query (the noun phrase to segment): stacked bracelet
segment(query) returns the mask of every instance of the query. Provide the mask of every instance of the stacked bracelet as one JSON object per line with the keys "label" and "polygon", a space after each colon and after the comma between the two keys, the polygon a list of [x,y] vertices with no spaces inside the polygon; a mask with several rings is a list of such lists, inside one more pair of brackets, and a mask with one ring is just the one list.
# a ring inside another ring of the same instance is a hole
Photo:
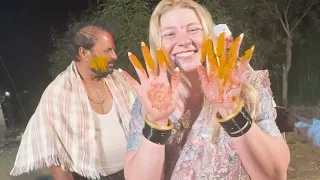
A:
{"label": "stacked bracelet", "polygon": [[220,124],[228,134],[231,137],[239,137],[243,135],[249,131],[252,126],[252,119],[243,106],[243,103],[240,103],[233,114],[222,119],[218,120]]}
{"label": "stacked bracelet", "polygon": [[146,117],[145,120],[145,125],[142,131],[143,134],[146,139],[156,144],[160,144],[162,145],[166,144],[168,140],[170,137],[172,131],[173,125],[172,120],[171,122],[170,118],[167,126],[161,126],[156,124],[152,122]]}

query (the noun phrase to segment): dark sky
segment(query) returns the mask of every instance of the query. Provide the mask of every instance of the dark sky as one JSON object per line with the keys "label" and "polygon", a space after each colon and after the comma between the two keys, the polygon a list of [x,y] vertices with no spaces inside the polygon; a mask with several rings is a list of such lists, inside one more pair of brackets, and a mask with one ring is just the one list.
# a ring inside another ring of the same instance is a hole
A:
{"label": "dark sky", "polygon": [[[0,55],[3,59],[5,64],[11,75],[18,91],[22,91],[24,88],[29,89],[44,80],[50,78],[48,74],[49,65],[47,56],[52,50],[52,46],[50,38],[50,26],[60,31],[65,31],[68,18],[68,12],[72,12],[72,15],[79,16],[80,12],[88,8],[88,0],[4,0],[0,0],[0,20],[1,24],[0,33]],[[0,85],[5,83],[5,86],[10,88],[10,82],[1,63],[0,64]]]}

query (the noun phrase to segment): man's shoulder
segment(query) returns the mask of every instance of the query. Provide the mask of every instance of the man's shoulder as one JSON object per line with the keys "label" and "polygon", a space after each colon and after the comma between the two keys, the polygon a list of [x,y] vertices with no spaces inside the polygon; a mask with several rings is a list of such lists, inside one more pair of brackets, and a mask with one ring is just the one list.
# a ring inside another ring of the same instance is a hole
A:
{"label": "man's shoulder", "polygon": [[117,82],[122,84],[127,85],[127,82],[121,74],[121,73],[123,70],[119,68],[120,69],[114,69],[114,72],[110,75],[113,80],[117,81]]}
{"label": "man's shoulder", "polygon": [[44,91],[43,95],[55,96],[56,95],[60,93],[62,92],[60,91],[65,91],[64,87],[63,89],[65,83],[66,75],[67,73],[64,71],[58,75],[47,87]]}
{"label": "man's shoulder", "polygon": [[120,68],[118,69],[114,69],[113,73],[111,75],[116,77],[117,78],[122,77],[121,72],[124,71]]}
{"label": "man's shoulder", "polygon": [[124,70],[120,69],[115,69],[113,73],[111,75],[112,79],[117,82],[115,83],[121,87],[116,88],[116,89],[124,92],[124,94],[126,94],[129,98],[131,103],[133,104],[134,100],[136,96],[135,93],[129,84],[127,80],[123,77],[121,73]]}

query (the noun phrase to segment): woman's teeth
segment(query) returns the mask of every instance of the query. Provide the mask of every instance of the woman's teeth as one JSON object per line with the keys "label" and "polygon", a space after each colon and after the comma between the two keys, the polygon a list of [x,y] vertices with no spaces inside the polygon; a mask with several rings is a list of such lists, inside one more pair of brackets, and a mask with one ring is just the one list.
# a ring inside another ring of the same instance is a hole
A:
{"label": "woman's teeth", "polygon": [[179,58],[183,58],[188,57],[194,54],[194,51],[191,51],[189,52],[177,53],[175,56]]}

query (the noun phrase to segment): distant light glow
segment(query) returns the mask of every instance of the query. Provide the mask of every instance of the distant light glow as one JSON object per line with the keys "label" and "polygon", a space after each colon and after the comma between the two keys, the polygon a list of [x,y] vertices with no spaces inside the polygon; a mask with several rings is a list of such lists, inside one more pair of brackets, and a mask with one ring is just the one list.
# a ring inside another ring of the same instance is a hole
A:
{"label": "distant light glow", "polygon": [[9,97],[10,96],[10,92],[6,91],[5,94],[5,96]]}

